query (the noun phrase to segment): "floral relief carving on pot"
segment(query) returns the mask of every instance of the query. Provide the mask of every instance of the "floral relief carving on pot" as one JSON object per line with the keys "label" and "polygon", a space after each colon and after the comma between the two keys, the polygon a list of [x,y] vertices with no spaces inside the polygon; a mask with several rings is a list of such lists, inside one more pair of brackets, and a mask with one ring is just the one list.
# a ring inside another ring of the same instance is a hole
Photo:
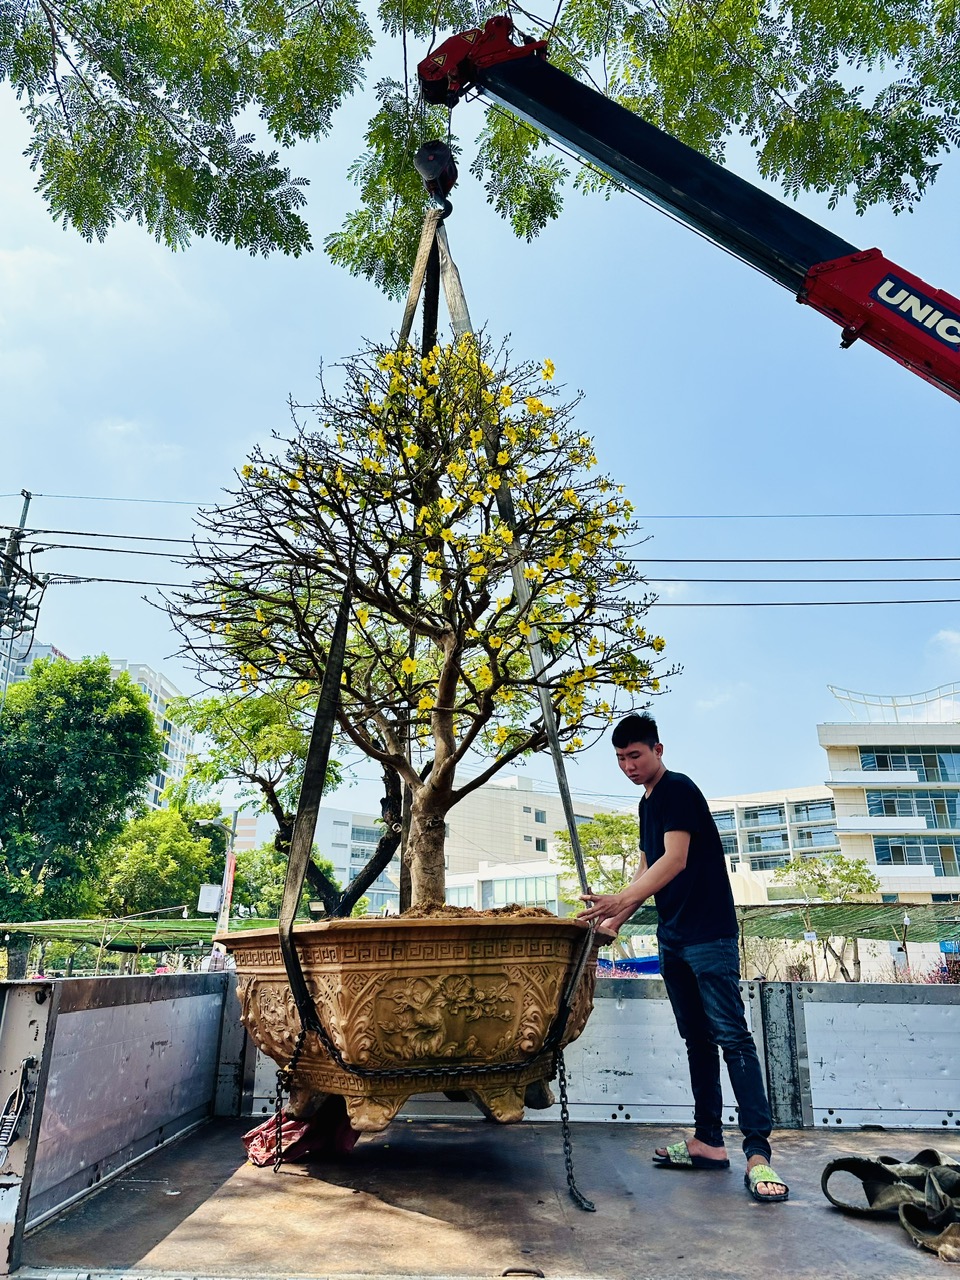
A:
{"label": "floral relief carving on pot", "polygon": [[[309,990],[324,1029],[346,1064],[364,1070],[360,1076],[337,1065],[314,1032],[308,1034],[292,1083],[288,1115],[310,1114],[316,1098],[332,1092],[344,1097],[353,1127],[367,1131],[383,1130],[408,1098],[424,1091],[465,1090],[489,1117],[507,1124],[522,1119],[528,1087],[547,1105],[554,1062],[552,1053],[543,1051],[583,936],[583,927],[561,920],[462,921],[428,920],[414,922],[346,921],[297,929],[295,936]],[[284,1067],[291,1060],[301,1024],[278,949],[268,938],[237,934],[225,938],[236,959],[243,1020],[261,1049]],[[595,970],[591,963],[583,974],[562,1040],[567,1044],[580,1033],[592,1006]],[[484,1068],[479,1074],[461,1074],[474,1067]]]}

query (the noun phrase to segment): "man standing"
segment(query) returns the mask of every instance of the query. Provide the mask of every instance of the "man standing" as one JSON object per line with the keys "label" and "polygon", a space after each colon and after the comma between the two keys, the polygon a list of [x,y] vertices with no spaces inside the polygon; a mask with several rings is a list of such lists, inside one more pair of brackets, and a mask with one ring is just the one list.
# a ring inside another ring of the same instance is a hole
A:
{"label": "man standing", "polygon": [[620,768],[633,783],[645,789],[639,805],[641,858],[632,882],[618,894],[583,895],[589,906],[580,916],[614,933],[653,894],[659,915],[658,934],[661,972],[681,1036],[686,1043],[694,1105],[695,1137],[657,1150],[652,1159],[663,1168],[708,1170],[729,1168],[722,1131],[722,1104],[718,1047],[722,1050],[737,1101],[747,1167],[743,1182],[754,1199],[764,1204],[787,1200],[788,1187],[769,1165],[771,1121],[758,1055],[746,1023],[739,987],[738,926],[720,837],[704,796],[688,776],[665,769],[656,721],[648,715],[629,715],[617,725],[612,738]]}

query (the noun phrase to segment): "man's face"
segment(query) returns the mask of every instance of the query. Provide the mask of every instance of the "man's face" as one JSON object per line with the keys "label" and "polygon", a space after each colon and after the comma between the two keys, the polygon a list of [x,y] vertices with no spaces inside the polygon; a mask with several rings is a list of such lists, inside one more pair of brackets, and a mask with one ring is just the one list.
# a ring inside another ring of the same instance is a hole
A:
{"label": "man's face", "polygon": [[662,766],[663,745],[658,743],[651,747],[637,741],[623,748],[615,748],[619,766],[624,774],[636,785],[646,785],[656,777]]}

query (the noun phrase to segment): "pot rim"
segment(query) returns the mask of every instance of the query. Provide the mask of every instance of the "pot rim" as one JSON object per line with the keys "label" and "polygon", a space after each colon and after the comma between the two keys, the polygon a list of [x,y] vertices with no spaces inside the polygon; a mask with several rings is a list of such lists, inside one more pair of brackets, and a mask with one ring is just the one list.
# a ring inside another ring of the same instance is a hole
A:
{"label": "pot rim", "polygon": [[[577,934],[585,933],[589,926],[575,917],[508,916],[478,917],[385,917],[296,922],[293,927],[294,937],[305,940],[328,933],[340,933],[352,930],[399,934],[424,928],[462,932],[466,930],[519,932],[569,930]],[[213,939],[229,948],[242,946],[248,941],[252,943],[279,942],[279,926],[257,929],[247,929],[217,933]]]}

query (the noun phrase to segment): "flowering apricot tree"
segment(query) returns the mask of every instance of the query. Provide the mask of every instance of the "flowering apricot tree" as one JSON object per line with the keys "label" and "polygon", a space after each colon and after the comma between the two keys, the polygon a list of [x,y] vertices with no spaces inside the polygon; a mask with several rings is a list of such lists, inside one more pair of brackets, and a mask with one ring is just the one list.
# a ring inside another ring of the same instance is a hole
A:
{"label": "flowering apricot tree", "polygon": [[[629,554],[632,510],[620,487],[598,472],[592,441],[574,426],[575,401],[561,401],[551,362],[512,364],[508,352],[468,335],[421,358],[411,349],[372,348],[338,366],[343,385],[334,395],[322,378],[319,404],[295,412],[296,432],[271,454],[257,448],[240,471],[231,500],[199,517],[205,535],[191,560],[199,582],[169,604],[187,648],[221,688],[286,679],[307,700],[323,673],[333,616],[346,591],[353,611],[340,698],[339,730],[354,746],[400,776],[413,795],[407,851],[415,902],[442,899],[444,819],[451,807],[517,758],[547,745],[537,685],[548,691],[565,750],[575,752],[607,727],[621,700],[633,705],[660,687],[663,639],[648,633],[641,619],[652,600]],[[480,771],[458,786],[456,768],[470,752],[483,759]],[[513,527],[499,515],[496,494],[503,485],[514,495]],[[536,627],[545,659],[542,671],[533,670],[526,643]],[[521,603],[512,576],[518,561],[530,592]]]}

